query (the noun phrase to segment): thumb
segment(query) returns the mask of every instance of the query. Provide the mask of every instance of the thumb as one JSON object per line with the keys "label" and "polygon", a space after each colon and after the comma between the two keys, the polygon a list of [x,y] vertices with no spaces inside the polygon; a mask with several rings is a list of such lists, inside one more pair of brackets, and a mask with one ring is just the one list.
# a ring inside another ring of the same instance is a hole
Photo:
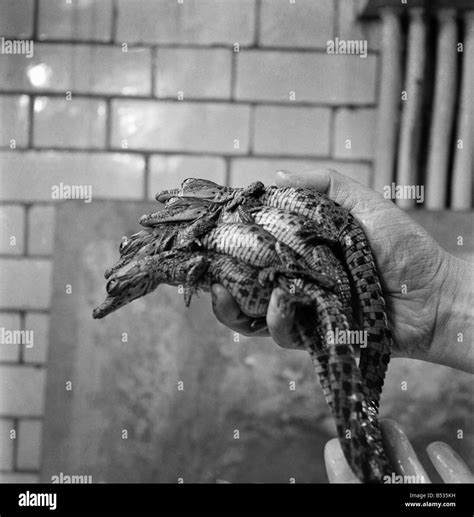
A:
{"label": "thumb", "polygon": [[380,194],[352,179],[332,169],[325,168],[298,172],[293,172],[281,170],[277,171],[277,178],[276,182],[278,186],[290,186],[312,188],[327,195],[331,199],[345,208],[350,211],[361,211],[368,208],[372,209],[382,207],[394,207],[393,203],[386,199]]}

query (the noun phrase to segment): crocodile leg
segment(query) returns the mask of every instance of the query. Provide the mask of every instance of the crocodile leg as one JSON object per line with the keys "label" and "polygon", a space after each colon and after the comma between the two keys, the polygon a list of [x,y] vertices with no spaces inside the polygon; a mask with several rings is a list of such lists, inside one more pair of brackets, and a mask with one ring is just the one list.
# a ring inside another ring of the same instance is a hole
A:
{"label": "crocodile leg", "polygon": [[302,277],[315,281],[320,286],[330,289],[335,289],[337,281],[340,281],[338,276],[328,274],[327,268],[319,268],[315,267],[312,271],[306,268],[304,263],[294,251],[283,243],[276,241],[275,246],[275,250],[280,260],[280,265],[266,267],[261,270],[259,274],[259,281],[262,286],[268,281],[273,282],[278,274],[289,275],[293,274]]}
{"label": "crocodile leg", "polygon": [[209,266],[209,260],[201,255],[195,262],[191,264],[188,271],[186,275],[186,281],[185,285],[184,296],[185,306],[189,307],[193,296],[198,290],[199,282],[205,272]]}
{"label": "crocodile leg", "polygon": [[265,187],[263,183],[259,181],[251,183],[248,187],[241,189],[233,191],[233,198],[227,203],[226,208],[227,210],[232,211],[236,208],[240,206],[245,205],[248,200],[255,198],[259,196],[264,193]]}

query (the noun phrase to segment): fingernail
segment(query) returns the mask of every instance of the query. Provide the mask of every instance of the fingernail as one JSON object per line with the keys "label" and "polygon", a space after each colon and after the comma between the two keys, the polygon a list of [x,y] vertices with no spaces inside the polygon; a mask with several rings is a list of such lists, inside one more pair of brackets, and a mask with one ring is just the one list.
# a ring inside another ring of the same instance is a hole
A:
{"label": "fingernail", "polygon": [[450,468],[455,465],[456,459],[459,463],[460,458],[455,458],[453,451],[447,445],[442,442],[434,442],[427,447],[427,451],[431,457],[435,459],[440,462],[445,468]]}
{"label": "fingernail", "polygon": [[429,483],[428,475],[420,463],[413,448],[403,430],[395,421],[387,419],[381,422],[381,426],[383,433],[383,440],[386,452],[395,470],[401,475],[417,476],[420,483]]}
{"label": "fingernail", "polygon": [[328,478],[331,483],[361,483],[352,472],[346,461],[338,439],[332,439],[325,445],[324,456]]}
{"label": "fingernail", "polygon": [[427,448],[428,454],[438,472],[440,472],[439,467],[441,467],[443,472],[443,477],[445,482],[459,482],[459,478],[466,479],[472,479],[472,475],[467,466],[460,456],[447,444],[443,442],[432,442]]}
{"label": "fingernail", "polygon": [[294,311],[294,307],[293,300],[287,297],[286,293],[283,292],[279,294],[277,302],[277,306],[280,313],[281,317],[286,318],[292,316]]}

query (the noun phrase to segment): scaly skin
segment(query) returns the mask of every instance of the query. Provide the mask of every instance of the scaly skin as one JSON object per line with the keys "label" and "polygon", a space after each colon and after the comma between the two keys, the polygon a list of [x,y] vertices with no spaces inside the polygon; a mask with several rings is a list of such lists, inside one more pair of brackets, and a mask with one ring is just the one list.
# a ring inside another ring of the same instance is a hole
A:
{"label": "scaly skin", "polygon": [[[177,236],[185,223],[174,223],[168,217],[166,223],[156,227],[152,230],[148,229],[133,235],[129,238],[124,237],[120,248],[122,257],[116,265],[107,270],[106,278],[122,268],[121,276],[132,281],[140,276],[140,265],[135,265],[140,259],[153,256],[163,250],[148,239],[153,234],[156,238],[158,243],[166,243],[169,249],[174,247],[179,240]],[[261,305],[259,293],[255,288],[258,284],[267,285],[261,281],[269,276],[262,277],[262,271],[258,272],[256,278],[254,269],[242,271],[243,266],[227,260],[227,257],[212,253],[213,260],[218,260],[216,272],[221,267],[220,277],[223,284],[233,293],[240,297],[243,311],[248,315],[257,314],[259,318],[265,319],[267,302],[264,308],[256,311],[251,309],[250,305],[256,300],[257,307]],[[223,253],[229,252],[236,258],[257,266],[268,266],[274,262],[261,262],[260,258],[249,252],[258,250],[260,255],[275,259],[275,244],[274,240],[270,243],[263,239],[258,242],[252,242],[250,247],[246,249],[240,246],[228,247],[232,242],[239,244],[243,237],[241,234],[237,239],[231,234],[224,232],[214,245],[208,241],[212,239],[209,235],[205,236],[204,243],[209,251]],[[317,354],[314,350],[312,355],[315,368],[320,380],[327,403],[331,408],[332,398],[328,380],[327,353],[319,347]],[[314,296],[314,289],[308,289],[312,285],[298,278],[281,278],[279,280],[282,288],[289,294],[304,297]],[[124,305],[113,296],[108,298],[100,312],[110,307],[114,310]],[[241,291],[245,288],[241,285],[243,277],[248,279],[246,289],[251,294],[247,297],[242,297]],[[124,299],[126,303],[136,298],[138,294],[131,288]],[[143,295],[154,289],[154,283],[142,284],[144,288]],[[232,224],[225,224],[215,230],[221,230],[236,226]],[[313,338],[320,343],[325,341],[316,334]],[[330,279],[332,271],[328,269],[326,278]],[[240,286],[236,294],[234,286]],[[321,285],[328,285],[327,281],[323,281]],[[184,281],[182,276],[177,283]],[[265,235],[270,238],[266,232],[260,231]],[[124,266],[133,262],[128,268]],[[302,341],[299,346],[304,347]],[[142,264],[151,264],[146,261]],[[350,309],[347,313],[350,318]]]}
{"label": "scaly skin", "polygon": [[[275,272],[285,271],[283,264],[287,264],[286,271],[296,270],[317,279],[322,286],[335,288],[342,301],[346,315],[351,318],[352,312],[350,286],[346,271],[328,247],[320,242],[335,242],[334,238],[321,232],[319,226],[296,215],[280,209],[261,206],[257,206],[249,210],[228,212],[224,204],[197,198],[175,198],[169,199],[165,209],[155,213],[142,216],[139,222],[151,225],[160,225],[185,221],[195,221],[186,231],[186,235],[183,239],[185,245],[197,240],[206,248],[217,252],[230,254],[254,266],[273,267]],[[247,233],[255,231],[251,245],[242,249],[234,246],[235,242],[248,242]],[[276,252],[280,261],[280,268],[277,261],[265,264],[261,262]],[[196,236],[195,228],[200,228],[199,221],[207,228],[205,235],[198,238],[202,233],[199,229]],[[209,215],[207,219],[201,207],[206,207]],[[258,238],[263,242],[259,248]],[[269,239],[273,239],[273,247]],[[256,230],[261,226],[261,232]],[[243,221],[256,221],[254,223]]]}
{"label": "scaly skin", "polygon": [[[310,247],[300,238],[285,231],[287,225],[296,229],[295,233],[302,228],[303,222],[294,215],[278,210],[264,208],[258,212],[266,211],[267,215],[266,225],[271,229],[276,228],[272,233],[274,242],[280,243],[286,239],[286,244],[291,244],[294,250],[305,252],[309,259],[305,270],[317,271],[320,285],[329,287],[328,279],[338,280],[337,291],[343,303],[343,312],[353,325],[350,287],[348,279],[345,271],[328,247],[323,245]],[[276,259],[275,250],[276,246],[267,240],[269,235],[266,231],[256,232],[257,241],[248,239],[248,233],[256,229],[254,225],[223,223],[210,231],[200,239],[200,243],[209,250],[231,255],[251,265],[269,268],[274,267],[273,271],[277,271],[277,263],[267,261],[273,255]],[[175,198],[169,200],[165,210],[141,218],[141,222],[145,221],[149,224],[170,223],[177,221],[192,220],[197,216],[204,217],[201,209],[203,205],[207,207],[212,219],[217,213],[220,220],[240,220],[242,214],[237,210],[228,217],[228,213],[222,211],[223,205],[217,206],[202,199],[183,199]],[[313,361],[322,386],[324,395],[329,405],[331,405],[327,376],[327,354],[324,357]],[[277,241],[275,237],[275,231],[281,240]],[[298,260],[291,257],[293,263]],[[279,268],[280,273],[285,268]],[[260,275],[260,284],[263,277]]]}
{"label": "scaly skin", "polygon": [[181,223],[177,223],[146,229],[136,233],[129,237],[122,237],[122,241],[119,248],[120,258],[116,264],[105,271],[104,276],[107,280],[115,271],[117,271],[134,259],[136,260],[143,257],[152,256],[163,251],[169,250],[173,247],[177,235],[188,225]]}
{"label": "scaly skin", "polygon": [[[256,189],[257,198],[250,197],[250,205],[259,202],[265,205],[290,211],[312,220],[326,229],[328,233],[336,235],[348,269],[356,289],[362,313],[363,327],[368,336],[368,346],[361,349],[359,366],[364,382],[364,390],[371,414],[376,415],[378,411],[380,396],[391,353],[392,339],[385,311],[385,304],[374,259],[367,239],[361,227],[348,212],[321,193],[308,189],[288,187],[280,188],[269,186],[262,190]],[[156,195],[156,199],[163,202],[174,196],[185,197],[197,197],[222,203],[231,202],[238,196],[244,204],[246,199],[242,189],[230,189],[205,180],[189,178],[183,182],[181,188],[170,191],[164,191]]]}
{"label": "scaly skin", "polygon": [[180,285],[190,283],[193,279],[193,275],[200,276],[210,263],[204,255],[181,255],[180,260],[166,260],[167,257],[175,256],[173,251],[166,251],[151,257],[149,256],[131,261],[113,274],[106,285],[107,296],[104,302],[93,311],[93,319],[100,319],[133,301],[155,290],[160,283],[166,282],[172,285]]}
{"label": "scaly skin", "polygon": [[371,412],[377,414],[383,384],[391,353],[392,340],[385,311],[385,304],[374,259],[367,239],[362,229],[349,212],[345,210],[324,195],[313,190],[289,187],[283,188],[267,187],[259,200],[263,204],[289,210],[299,214],[329,228],[335,226],[339,242],[350,274],[355,286],[362,312],[363,326],[368,336],[368,346],[361,349],[359,368],[365,383],[364,388]]}
{"label": "scaly skin", "polygon": [[[320,256],[304,242],[305,237],[289,236],[282,230],[285,224],[299,225],[296,232],[304,233],[303,221],[295,220],[296,216],[279,211],[278,217],[286,219],[276,226],[286,239],[279,239],[262,224],[244,223],[238,211],[228,217],[222,205],[200,199],[187,199],[175,198],[170,200],[165,209],[141,217],[140,223],[155,228],[168,224],[177,224],[185,221],[193,223],[179,233],[175,248],[190,249],[194,242],[209,250],[230,255],[254,266],[267,268],[265,275],[288,271],[298,271],[307,276],[311,276],[327,287],[333,287],[337,281],[338,287],[345,296],[350,290],[348,279],[346,285],[341,285],[347,276],[336,260],[332,264],[337,270],[328,268],[332,258],[322,262]],[[242,214],[247,221],[256,219],[252,211],[248,218]],[[260,213],[265,207],[254,208]],[[346,306],[350,306],[350,299],[346,299]],[[276,208],[267,211],[277,212]],[[305,252],[307,257],[302,255],[301,251]]]}
{"label": "scaly skin", "polygon": [[[362,389],[362,382],[350,345],[336,345],[324,346],[326,333],[338,329],[350,329],[337,296],[326,291],[314,284],[297,279],[292,281],[297,287],[289,303],[301,304],[296,314],[296,325],[300,340],[312,356],[328,403],[335,417],[342,447],[355,473],[362,479],[369,482],[378,481],[388,472],[389,466],[381,444],[380,430],[369,419]],[[127,303],[154,290],[161,283],[172,285],[185,285],[194,291],[200,288],[208,291],[212,283],[219,282],[227,288],[246,315],[262,319],[266,314],[273,285],[258,286],[259,270],[232,257],[210,252],[167,251],[154,256],[134,260],[112,276],[107,285],[108,299],[92,313],[94,318],[101,318]],[[317,330],[313,325],[315,308],[318,324]],[[279,279],[279,285],[288,289],[289,285]],[[322,338],[317,340],[316,331]]]}

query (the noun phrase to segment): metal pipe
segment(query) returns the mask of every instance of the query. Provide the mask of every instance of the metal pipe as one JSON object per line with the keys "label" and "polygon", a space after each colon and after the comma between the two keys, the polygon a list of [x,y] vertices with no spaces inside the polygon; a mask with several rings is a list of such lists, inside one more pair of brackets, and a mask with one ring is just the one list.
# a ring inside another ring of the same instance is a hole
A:
{"label": "metal pipe", "polygon": [[382,58],[381,78],[377,124],[377,137],[375,149],[375,158],[374,162],[375,170],[374,189],[381,192],[385,186],[390,185],[393,180],[397,142],[397,136],[399,124],[399,112],[400,94],[402,82],[402,35],[400,18],[392,8],[385,8],[381,10],[382,28]]}
{"label": "metal pipe", "polygon": [[473,93],[474,83],[474,11],[467,11],[464,17],[465,23],[465,31],[463,55],[461,91],[457,129],[455,135],[454,161],[452,178],[451,201],[451,208],[455,210],[468,209],[472,207],[473,191],[474,147],[473,143],[474,135],[474,97]]}
{"label": "metal pipe", "polygon": [[448,180],[448,171],[456,98],[457,74],[457,33],[456,10],[452,9],[443,9],[438,12],[438,20],[437,57],[435,79],[435,87],[433,109],[433,115],[430,133],[426,179],[425,206],[429,209],[439,209],[446,208]]}
{"label": "metal pipe", "polygon": [[[406,91],[406,100],[402,99],[403,108],[401,122],[401,131],[398,152],[397,183],[402,186],[409,185],[416,185],[419,177],[418,170],[419,147],[421,131],[423,84],[426,55],[425,49],[426,43],[426,24],[424,18],[424,9],[414,8],[409,10],[408,54],[405,91]],[[403,208],[412,208],[415,203],[415,199],[397,199],[398,205]]]}

